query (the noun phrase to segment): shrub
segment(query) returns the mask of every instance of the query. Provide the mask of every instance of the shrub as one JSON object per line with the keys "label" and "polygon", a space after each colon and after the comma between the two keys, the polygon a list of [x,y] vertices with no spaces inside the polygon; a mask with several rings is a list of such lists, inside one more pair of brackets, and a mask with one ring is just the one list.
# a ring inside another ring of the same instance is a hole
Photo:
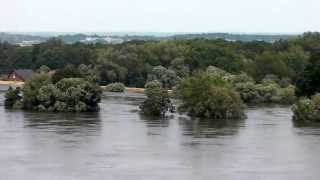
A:
{"label": "shrub", "polygon": [[271,74],[267,74],[262,80],[261,82],[264,84],[270,84],[275,83],[275,84],[279,83],[280,79],[277,75]]}
{"label": "shrub", "polygon": [[18,87],[15,89],[11,87],[9,87],[9,88],[5,95],[5,107],[10,109],[11,108],[15,108],[19,107],[18,104],[18,103],[21,104],[22,95],[21,93],[21,89]]}
{"label": "shrub", "polygon": [[295,88],[296,90],[295,86],[291,85],[287,86],[286,88],[282,88],[278,89],[277,94],[278,97],[280,97],[280,102],[283,104],[291,104],[295,102],[297,98],[295,94]]}
{"label": "shrub", "polygon": [[246,73],[242,73],[238,75],[230,75],[232,74],[226,75],[225,74],[224,79],[232,84],[243,83],[253,83],[255,82],[252,77],[248,76]]}
{"label": "shrub", "polygon": [[234,85],[235,89],[239,92],[242,99],[245,103],[271,103],[288,104],[292,104],[296,100],[295,91],[295,86],[291,85],[287,86],[288,87],[283,88],[279,85],[273,82],[265,82],[261,84],[256,84],[252,82],[248,82],[246,83],[238,83]]}
{"label": "shrub", "polygon": [[55,104],[54,100],[57,98],[59,91],[54,84],[50,84],[41,87],[38,92],[37,99],[41,105],[42,104],[45,107],[49,107]]}
{"label": "shrub", "polygon": [[12,108],[15,109],[22,109],[23,108],[23,104],[21,100],[17,100],[14,104]]}
{"label": "shrub", "polygon": [[231,75],[225,71],[224,70],[214,66],[208,66],[206,70],[207,72],[208,73],[214,76],[218,76],[223,77],[229,75]]}
{"label": "shrub", "polygon": [[113,83],[111,84],[110,84],[106,86],[106,90],[112,92],[124,92],[125,90],[125,85],[122,83]]}
{"label": "shrub", "polygon": [[157,88],[161,88],[162,86],[162,85],[159,81],[155,80],[151,81],[150,81],[146,83],[145,88],[148,89]]}
{"label": "shrub", "polygon": [[292,84],[291,79],[287,78],[283,78],[279,81],[278,85],[279,83],[280,87],[285,88],[289,86],[292,86],[291,82]]}
{"label": "shrub", "polygon": [[168,111],[172,111],[175,109],[174,108],[172,104],[167,90],[162,88],[157,81],[153,81],[146,84],[146,88],[147,87],[145,92],[147,97],[146,99],[140,106],[141,111],[143,114],[155,116],[165,116],[165,115]]}
{"label": "shrub", "polygon": [[50,69],[48,66],[43,65],[41,66],[40,67],[37,71],[37,73],[49,73]]}
{"label": "shrub", "polygon": [[80,78],[68,78],[62,79],[54,85],[46,74],[37,74],[31,78],[31,80],[27,81],[23,89],[23,95],[22,97],[19,89],[13,90],[12,88],[7,91],[6,98],[6,106],[9,108],[16,108],[21,109],[34,110],[42,112],[53,111],[62,112],[77,112],[98,111],[99,107],[98,105],[101,99],[101,92],[100,88],[97,84],[84,80]]}
{"label": "shrub", "polygon": [[239,93],[241,98],[243,102],[256,104],[261,103],[271,103],[288,104],[292,104],[296,100],[295,91],[296,87],[290,84],[290,79],[286,78],[279,79],[276,75],[266,75],[259,85],[254,80],[254,79],[249,76],[245,73],[236,74],[231,74],[219,68],[213,66],[209,66],[206,72],[210,74],[211,76],[220,77],[227,82]]}
{"label": "shrub", "polygon": [[277,96],[277,91],[280,87],[276,84],[275,83],[271,83],[267,84],[268,83],[262,83],[264,84],[260,84],[256,85],[256,87],[260,97],[262,98],[262,102],[269,103],[276,101],[277,99],[276,94]]}
{"label": "shrub", "polygon": [[38,105],[38,101],[37,98],[38,92],[41,87],[46,85],[51,84],[51,80],[48,74],[43,73],[41,74],[36,74],[32,76],[32,78],[27,81],[26,82],[22,90],[23,92],[23,107],[26,109],[32,109]]}
{"label": "shrub", "polygon": [[307,98],[302,98],[299,100],[292,106],[292,110],[294,114],[293,119],[297,121],[305,121],[316,122],[320,122],[320,95],[314,95],[316,96],[312,96],[311,99]]}
{"label": "shrub", "polygon": [[[101,96],[102,92],[100,88],[97,84],[86,81],[82,79],[76,78],[67,78],[59,81],[56,85],[59,91],[57,93],[57,97],[56,99],[64,104],[65,104],[66,108],[62,111],[75,112],[93,111],[97,111],[99,110],[99,106],[98,105],[101,99]],[[60,109],[61,105],[59,108]]]}
{"label": "shrub", "polygon": [[91,82],[95,82],[95,83],[99,82],[99,79],[97,70],[93,69],[93,67],[91,66],[87,66],[83,64],[82,64],[77,67],[70,65],[65,66],[63,69],[58,69],[54,74],[52,77],[53,84],[65,78],[81,78]]}
{"label": "shrub", "polygon": [[175,86],[178,80],[178,78],[175,72],[175,71],[166,68],[162,66],[155,66],[152,71],[148,76],[148,81],[151,81],[156,80],[160,82],[164,88],[170,89]]}
{"label": "shrub", "polygon": [[240,95],[242,100],[246,103],[256,103],[263,102],[263,100],[259,94],[258,90],[257,89],[256,84],[252,82],[248,82],[244,83],[238,83],[234,85],[236,91],[239,92]]}
{"label": "shrub", "polygon": [[242,101],[238,92],[237,92],[221,77],[208,72],[201,72],[203,73],[198,73],[180,82],[175,90],[176,96],[182,101],[179,107],[179,111],[188,113],[188,115],[196,117],[204,118],[217,119],[234,119],[243,117],[243,105]]}

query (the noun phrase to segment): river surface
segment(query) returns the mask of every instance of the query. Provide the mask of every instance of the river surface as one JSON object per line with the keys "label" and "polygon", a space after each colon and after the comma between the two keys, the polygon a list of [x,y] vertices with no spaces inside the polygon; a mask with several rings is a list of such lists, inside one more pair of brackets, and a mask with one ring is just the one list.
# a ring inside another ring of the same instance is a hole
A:
{"label": "river surface", "polygon": [[[289,107],[251,107],[247,109],[247,119],[214,124],[206,122],[192,121],[186,117],[174,114],[166,119],[155,119],[143,117],[136,112],[139,102],[143,100],[141,95],[129,94],[119,96],[112,94],[106,94],[101,103],[101,111],[97,113],[54,113],[50,114],[5,110],[2,103],[0,107],[0,180],[8,180],[140,180],[233,180],[286,179],[293,180],[320,179],[320,127],[303,127],[294,125],[291,119],[292,114]],[[3,101],[3,92],[0,97]]]}

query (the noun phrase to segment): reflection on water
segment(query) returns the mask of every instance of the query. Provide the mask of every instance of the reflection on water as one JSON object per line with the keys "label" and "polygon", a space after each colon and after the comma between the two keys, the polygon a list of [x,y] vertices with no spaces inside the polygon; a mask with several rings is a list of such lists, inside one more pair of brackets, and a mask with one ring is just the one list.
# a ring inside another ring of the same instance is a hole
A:
{"label": "reflection on water", "polygon": [[297,126],[291,120],[292,113],[288,107],[250,107],[247,111],[248,119],[237,121],[216,122],[193,120],[185,116],[171,113],[167,118],[161,119],[146,117],[137,113],[138,105],[143,99],[143,95],[131,94],[119,94],[107,93],[103,99],[100,113],[41,113],[3,110],[0,106],[0,179],[24,179],[41,180],[46,179],[69,180],[105,179],[136,180],[145,179],[152,180],[173,179],[171,180],[219,179],[317,179],[320,175],[318,168],[320,160],[320,128],[314,125],[308,126]]}
{"label": "reflection on water", "polygon": [[197,119],[189,120],[187,119],[189,118],[181,117],[180,116],[179,121],[184,124],[184,135],[191,135],[196,138],[212,138],[216,137],[223,136],[233,135],[237,133],[239,128],[244,121],[242,120],[227,120],[223,121],[219,120],[213,122],[209,120],[201,120]]}
{"label": "reflection on water", "polygon": [[25,121],[25,127],[27,127],[48,130],[53,130],[58,133],[79,133],[81,132],[86,133],[94,131],[95,132],[99,130],[101,121],[99,113],[45,113],[25,112],[21,112]]}

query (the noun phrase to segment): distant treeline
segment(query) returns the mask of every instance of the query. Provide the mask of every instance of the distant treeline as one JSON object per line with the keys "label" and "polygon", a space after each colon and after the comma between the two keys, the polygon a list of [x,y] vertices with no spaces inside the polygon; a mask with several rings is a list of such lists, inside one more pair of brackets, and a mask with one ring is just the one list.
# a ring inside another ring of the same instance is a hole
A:
{"label": "distant treeline", "polygon": [[254,78],[256,81],[260,81],[267,75],[275,75],[281,79],[285,78],[291,80],[294,84],[298,81],[307,66],[313,61],[319,58],[318,53],[320,50],[320,33],[306,33],[295,38],[281,39],[274,42],[254,41],[231,41],[220,39],[211,40],[205,39],[197,39],[187,40],[178,38],[179,36],[174,40],[152,41],[132,41],[120,44],[88,44],[78,43],[68,44],[59,39],[55,38],[50,39],[43,43],[27,47],[22,47],[4,42],[0,43],[0,69],[2,73],[7,72],[13,69],[37,69],[43,65],[59,70],[71,65],[76,68],[82,64],[86,65],[91,68],[99,79],[100,83],[105,84],[116,82],[123,82],[128,86],[143,87],[152,74],[161,71],[160,74],[169,79],[177,78],[177,80],[188,76],[193,72],[206,69],[209,66],[215,66],[231,73],[238,74],[243,72]]}
{"label": "distant treeline", "polygon": [[19,34],[3,33],[4,32],[0,33],[0,42],[7,42],[11,44],[19,44],[23,42],[23,41],[27,41],[42,42],[47,40],[48,39],[43,37],[37,36],[27,35],[23,34]]}
{"label": "distant treeline", "polygon": [[[70,34],[60,35],[54,36],[64,41],[65,43],[70,44],[78,42],[95,43],[103,43],[107,44],[111,41],[104,38],[112,38],[117,40],[117,42],[140,41],[152,41],[173,40],[177,39],[182,40],[204,39],[211,40],[222,39],[230,41],[241,41],[245,42],[252,41],[258,41],[273,42],[282,39],[288,39],[297,37],[297,35],[289,35],[283,34],[284,35],[279,35],[247,34],[241,34],[219,33],[204,33],[182,34],[170,35],[158,36],[154,36],[146,34],[147,35],[115,35],[117,34],[111,35],[95,35],[81,34]],[[12,44],[21,44],[24,42],[34,43],[43,42],[50,39],[51,35],[45,36],[40,36],[25,34],[0,33],[0,42],[8,42]],[[91,39],[88,42],[88,38]]]}
{"label": "distant treeline", "polygon": [[176,35],[172,37],[175,39],[183,39],[187,40],[198,39],[205,39],[209,40],[222,39],[230,41],[241,41],[246,42],[253,41],[257,41],[274,42],[281,39],[285,40],[286,39],[295,38],[298,36],[296,35],[285,35],[287,34],[279,35],[274,34],[276,35],[254,34],[239,34],[221,33],[205,33],[201,34],[190,34]]}

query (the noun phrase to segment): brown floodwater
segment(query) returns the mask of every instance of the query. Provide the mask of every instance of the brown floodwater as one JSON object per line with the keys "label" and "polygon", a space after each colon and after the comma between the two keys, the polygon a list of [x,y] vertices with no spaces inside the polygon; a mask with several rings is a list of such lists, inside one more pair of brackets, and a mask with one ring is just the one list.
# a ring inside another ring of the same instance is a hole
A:
{"label": "brown floodwater", "polygon": [[[246,111],[247,119],[239,121],[230,121],[222,123],[211,123],[204,121],[191,120],[185,116],[174,114],[165,119],[148,118],[140,115],[136,112],[138,105],[143,99],[142,95],[134,94],[106,94],[101,103],[101,111],[97,113],[40,113],[5,110],[2,102],[0,108],[0,179],[11,180],[100,180],[198,180],[217,179],[221,180],[276,179],[283,180],[320,179],[319,167],[320,163],[320,128],[316,126],[307,126],[295,125],[291,119],[292,114],[289,107],[274,106],[264,107],[249,107]],[[3,92],[0,98],[3,102]]]}

